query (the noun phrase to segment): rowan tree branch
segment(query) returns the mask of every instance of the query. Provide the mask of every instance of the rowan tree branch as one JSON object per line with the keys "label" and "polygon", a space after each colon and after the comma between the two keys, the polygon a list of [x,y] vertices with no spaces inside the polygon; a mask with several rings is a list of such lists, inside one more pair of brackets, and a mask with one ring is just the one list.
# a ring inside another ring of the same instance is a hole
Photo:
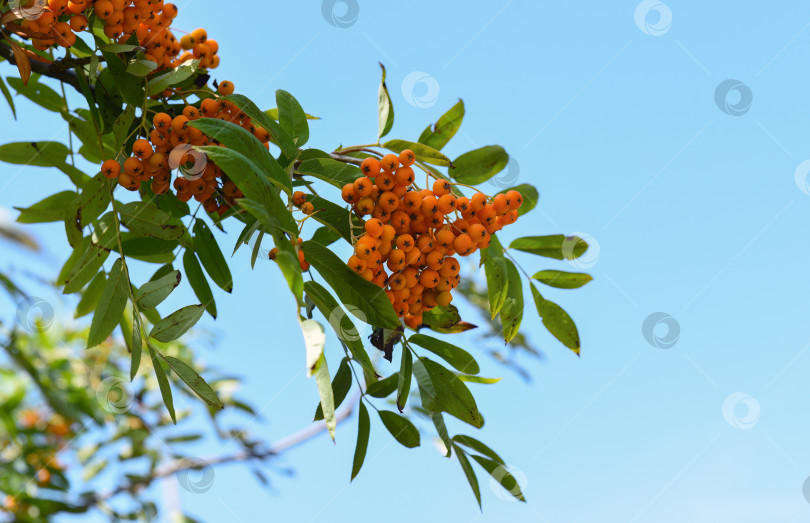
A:
{"label": "rowan tree branch", "polygon": [[[81,92],[76,74],[70,70],[74,67],[88,63],[90,59],[80,58],[58,59],[50,64],[31,59],[31,71],[60,81],[71,86],[79,92]],[[11,47],[4,43],[0,42],[0,55],[14,65],[18,64],[17,63]]]}

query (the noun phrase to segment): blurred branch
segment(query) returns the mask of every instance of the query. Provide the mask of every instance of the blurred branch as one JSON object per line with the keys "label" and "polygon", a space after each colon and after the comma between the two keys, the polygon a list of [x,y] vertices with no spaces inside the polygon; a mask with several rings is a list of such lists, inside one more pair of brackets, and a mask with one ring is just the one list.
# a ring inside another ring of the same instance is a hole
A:
{"label": "blurred branch", "polygon": [[[149,475],[115,489],[105,494],[94,495],[85,500],[78,508],[86,510],[101,502],[108,500],[126,492],[133,494],[140,490],[149,486],[155,480],[171,476],[180,472],[254,460],[263,461],[276,456],[317,436],[326,431],[325,421],[320,421],[287,436],[270,445],[269,450],[261,451],[249,450],[230,455],[219,456],[202,459],[179,459],[163,467],[157,468]],[[345,406],[336,413],[336,420],[338,424],[350,418],[361,396],[356,394]]]}
{"label": "blurred branch", "polygon": [[[35,60],[31,60],[31,68],[32,72],[58,80],[72,86],[77,91],[81,92],[76,74],[70,71],[73,67],[86,64],[90,60],[83,58],[76,59],[63,59],[57,60],[49,64]],[[11,47],[4,43],[0,42],[0,55],[14,65],[16,65],[16,61]]]}

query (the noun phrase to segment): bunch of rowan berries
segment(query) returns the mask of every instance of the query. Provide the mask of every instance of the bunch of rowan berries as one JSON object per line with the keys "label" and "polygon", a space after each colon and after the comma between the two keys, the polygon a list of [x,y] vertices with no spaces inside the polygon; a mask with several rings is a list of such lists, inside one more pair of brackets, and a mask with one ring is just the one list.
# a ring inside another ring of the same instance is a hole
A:
{"label": "bunch of rowan berries", "polygon": [[342,188],[342,196],[358,216],[372,216],[364,223],[364,232],[354,242],[354,254],[348,259],[348,266],[355,272],[384,289],[398,316],[404,317],[406,325],[415,329],[422,321],[422,314],[436,306],[447,306],[452,300],[451,291],[458,286],[460,265],[455,255],[463,257],[489,245],[491,234],[516,221],[523,199],[519,191],[513,190],[490,197],[479,191],[470,198],[454,195],[454,183],[437,177],[431,189],[421,189],[415,185],[413,168],[416,158],[412,150],[403,150],[400,155],[388,154],[379,159],[372,157],[364,159],[361,164],[363,176]]}
{"label": "bunch of rowan berries", "polygon": [[125,43],[134,35],[143,49],[147,59],[157,64],[156,70],[174,67],[188,60],[199,59],[201,68],[213,69],[219,65],[218,46],[217,41],[207,38],[206,30],[199,28],[177,39],[169,28],[178,13],[177,5],[159,0],[24,0],[18,9],[27,17],[20,24],[23,33],[32,38],[32,46],[43,52],[52,46],[71,47],[76,43],[77,34],[89,28],[87,15],[90,10],[104,23],[104,33],[107,37],[120,43]]}
{"label": "bunch of rowan berries", "polygon": [[[239,125],[253,134],[265,147],[269,147],[271,134],[262,127],[254,124],[251,119],[231,101],[213,97],[204,99],[195,105],[186,105],[180,114],[173,117],[165,112],[156,113],[152,120],[153,127],[147,137],[135,140],[132,147],[132,155],[121,163],[114,159],[103,161],[101,168],[102,174],[109,179],[117,179],[119,185],[131,191],[139,190],[142,182],[151,180],[151,190],[156,194],[167,193],[173,186],[179,199],[186,202],[192,198],[202,203],[207,212],[215,212],[222,215],[234,205],[234,199],[244,196],[233,181],[229,180],[226,174],[203,154],[193,149],[194,146],[218,144],[202,131],[188,125],[191,121],[204,117],[226,120]],[[223,95],[233,94],[234,89],[233,82],[223,81],[218,86],[218,94]],[[172,180],[172,169],[178,169],[181,173]]]}

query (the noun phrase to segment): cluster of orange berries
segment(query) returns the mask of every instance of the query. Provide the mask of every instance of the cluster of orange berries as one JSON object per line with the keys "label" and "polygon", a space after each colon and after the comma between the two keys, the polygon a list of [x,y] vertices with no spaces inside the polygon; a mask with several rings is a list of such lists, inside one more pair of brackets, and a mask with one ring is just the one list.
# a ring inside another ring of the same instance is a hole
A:
{"label": "cluster of orange berries", "polygon": [[460,263],[453,255],[466,256],[489,245],[491,234],[516,221],[523,198],[518,191],[513,190],[491,197],[477,191],[471,198],[453,195],[453,183],[443,179],[436,179],[431,189],[420,189],[414,185],[415,154],[410,150],[403,150],[400,155],[388,154],[379,159],[368,157],[361,162],[362,177],[342,187],[342,197],[359,216],[372,215],[364,224],[364,232],[354,244],[354,254],[348,259],[348,266],[355,272],[384,289],[398,316],[403,317],[408,327],[415,328],[422,323],[422,314],[436,306],[447,306],[452,300],[451,292],[460,282]]}
{"label": "cluster of orange berries", "polygon": [[88,29],[87,13],[91,8],[96,17],[103,21],[105,36],[124,44],[133,34],[145,50],[146,58],[158,65],[157,70],[176,66],[187,60],[200,59],[200,67],[212,69],[219,65],[218,46],[216,40],[208,39],[205,29],[197,29],[177,40],[169,28],[178,13],[177,5],[159,0],[24,0],[18,9],[25,19],[19,24],[32,39],[32,44],[37,50],[45,51],[53,45],[71,48],[76,42],[76,34]]}
{"label": "cluster of orange berries", "polygon": [[[238,124],[253,134],[265,147],[269,147],[271,136],[267,130],[253,123],[251,119],[231,101],[215,98],[206,98],[196,105],[186,105],[180,115],[173,116],[163,112],[156,113],[152,120],[153,127],[147,138],[138,139],[133,143],[132,155],[121,163],[114,159],[103,161],[101,168],[102,175],[110,179],[117,179],[119,185],[129,190],[139,190],[142,182],[152,180],[151,189],[156,194],[166,193],[173,187],[181,201],[187,202],[192,198],[202,203],[207,212],[216,212],[221,216],[234,205],[234,199],[242,197],[242,193],[222,170],[201,153],[191,147],[218,144],[200,130],[189,126],[189,122],[203,117],[216,118]],[[233,94],[234,84],[229,81],[222,81],[217,88],[220,95]],[[181,173],[172,180],[173,169],[179,169]]]}

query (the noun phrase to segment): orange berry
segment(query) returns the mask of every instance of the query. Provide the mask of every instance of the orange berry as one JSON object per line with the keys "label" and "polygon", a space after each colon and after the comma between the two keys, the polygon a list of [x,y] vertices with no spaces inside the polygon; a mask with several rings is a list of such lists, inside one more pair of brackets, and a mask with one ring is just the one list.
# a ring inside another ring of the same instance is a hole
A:
{"label": "orange berry", "polygon": [[156,129],[166,129],[171,126],[172,120],[171,116],[166,113],[161,112],[156,114],[153,118],[153,124]]}
{"label": "orange berry", "polygon": [[456,199],[456,208],[459,212],[463,213],[469,210],[470,206],[470,200],[465,197],[460,197]]}
{"label": "orange berry", "polygon": [[477,223],[470,226],[468,233],[473,241],[478,243],[485,239],[487,235],[486,228],[482,225]]}
{"label": "orange berry", "polygon": [[185,116],[179,115],[172,119],[171,126],[173,132],[179,135],[185,135],[187,131],[189,119]]}
{"label": "orange berry", "polygon": [[473,196],[470,201],[470,209],[473,211],[478,211],[483,208],[486,203],[487,198],[485,194],[481,192],[476,192]]}
{"label": "orange berry", "polygon": [[395,182],[400,186],[406,187],[412,184],[415,177],[413,169],[410,167],[400,167],[396,169],[394,176]]}
{"label": "orange berry", "polygon": [[411,166],[415,161],[415,153],[409,149],[404,149],[399,155],[398,159],[399,163],[403,166]]}
{"label": "orange berry", "polygon": [[341,195],[344,201],[351,204],[357,202],[359,198],[352,183],[348,183],[342,188]]}
{"label": "orange berry", "polygon": [[436,297],[436,301],[437,305],[444,307],[450,304],[452,300],[452,295],[449,291],[445,290],[438,293]]}
{"label": "orange berry", "polygon": [[399,249],[395,249],[390,252],[387,262],[387,265],[389,269],[393,271],[397,271],[402,270],[405,266],[405,252]]}
{"label": "orange berry", "polygon": [[407,252],[414,248],[415,244],[413,237],[409,234],[402,234],[397,237],[396,242],[397,248],[405,252]]}
{"label": "orange berry", "polygon": [[355,255],[352,255],[349,259],[347,264],[352,270],[358,274],[362,274],[366,268],[366,261],[361,259]]}
{"label": "orange berry", "polygon": [[383,191],[387,190],[391,190],[396,186],[395,180],[393,174],[385,171],[381,172],[383,173],[378,174],[375,180],[376,185]]}
{"label": "orange berry", "polygon": [[439,197],[450,193],[452,187],[450,183],[446,180],[440,179],[434,180],[432,191],[435,196]]}
{"label": "orange berry", "polygon": [[497,215],[501,216],[506,213],[509,209],[509,202],[508,198],[505,194],[501,193],[494,196],[492,204]]}
{"label": "orange berry", "polygon": [[445,256],[443,251],[439,250],[433,250],[428,253],[425,257],[426,265],[431,269],[438,271],[443,267],[444,261]]}
{"label": "orange berry", "polygon": [[383,233],[384,225],[380,219],[373,218],[365,222],[364,228],[367,234],[371,237],[375,239],[379,239]]}
{"label": "orange berry", "polygon": [[400,200],[394,192],[386,191],[380,195],[379,200],[379,205],[384,211],[392,212],[398,209],[400,202]]}
{"label": "orange berry", "polygon": [[439,282],[439,275],[437,271],[429,268],[424,269],[420,275],[419,280],[420,284],[424,286],[425,288],[430,289],[434,288]]}
{"label": "orange berry", "polygon": [[368,157],[362,161],[360,167],[361,171],[365,176],[369,178],[373,178],[377,176],[380,172],[381,166],[380,161],[372,157]]}
{"label": "orange berry", "polygon": [[471,237],[467,234],[461,234],[457,236],[453,242],[453,248],[459,255],[464,256],[468,255],[471,251],[473,244]]}
{"label": "orange berry", "polygon": [[301,206],[301,211],[305,214],[309,215],[313,213],[315,210],[314,205],[310,202],[304,202]]}
{"label": "orange berry", "polygon": [[293,201],[294,205],[299,206],[306,202],[307,196],[303,191],[295,191],[292,196]]}
{"label": "orange berry", "polygon": [[494,224],[496,220],[497,214],[495,208],[492,204],[488,204],[476,212],[476,216],[481,220],[482,224],[486,226]]}
{"label": "orange berry", "polygon": [[381,160],[381,166],[384,171],[388,173],[393,175],[399,165],[399,160],[397,155],[391,154],[386,154]]}
{"label": "orange berry", "polygon": [[456,203],[455,198],[452,194],[445,194],[440,197],[438,201],[438,205],[439,211],[445,214],[449,214],[453,212],[455,208]]}
{"label": "orange berry", "polygon": [[358,197],[362,198],[370,195],[374,184],[369,178],[365,177],[361,177],[356,180],[353,183],[355,191]]}
{"label": "orange berry", "polygon": [[394,227],[390,225],[385,225],[382,232],[381,239],[384,242],[389,242],[393,240],[396,236],[396,231]]}
{"label": "orange berry", "polygon": [[522,206],[523,200],[522,194],[516,190],[509,190],[506,194],[508,201],[510,211],[511,210],[517,210]]}
{"label": "orange berry", "polygon": [[151,143],[147,140],[143,139],[139,139],[134,142],[132,150],[134,155],[143,160],[147,160],[154,152]]}
{"label": "orange berry", "polygon": [[374,203],[372,199],[368,197],[360,199],[355,206],[357,214],[362,215],[360,216],[369,214],[373,211],[374,207]]}
{"label": "orange berry", "polygon": [[218,84],[217,91],[222,95],[228,95],[233,94],[234,90],[234,84],[229,81],[225,80]]}
{"label": "orange berry", "polygon": [[86,17],[82,14],[76,14],[71,17],[69,22],[70,26],[73,31],[78,32],[84,31],[87,27],[88,22]]}
{"label": "orange berry", "polygon": [[432,250],[434,245],[434,241],[430,236],[424,235],[425,236],[420,236],[418,240],[416,245],[418,250],[423,253],[426,253]]}
{"label": "orange berry", "polygon": [[457,259],[453,257],[447,257],[441,269],[439,270],[440,276],[445,277],[452,277],[458,274],[460,270],[460,265]]}
{"label": "orange berry", "polygon": [[422,199],[421,209],[421,213],[426,216],[431,216],[439,211],[438,201],[434,196],[429,196]]}
{"label": "orange berry", "polygon": [[104,176],[109,179],[113,179],[118,177],[120,173],[120,164],[116,160],[110,159],[103,162],[101,167],[101,171]]}
{"label": "orange berry", "polygon": [[452,246],[455,239],[455,235],[448,229],[441,229],[436,235],[436,241],[441,247],[448,248]]}

